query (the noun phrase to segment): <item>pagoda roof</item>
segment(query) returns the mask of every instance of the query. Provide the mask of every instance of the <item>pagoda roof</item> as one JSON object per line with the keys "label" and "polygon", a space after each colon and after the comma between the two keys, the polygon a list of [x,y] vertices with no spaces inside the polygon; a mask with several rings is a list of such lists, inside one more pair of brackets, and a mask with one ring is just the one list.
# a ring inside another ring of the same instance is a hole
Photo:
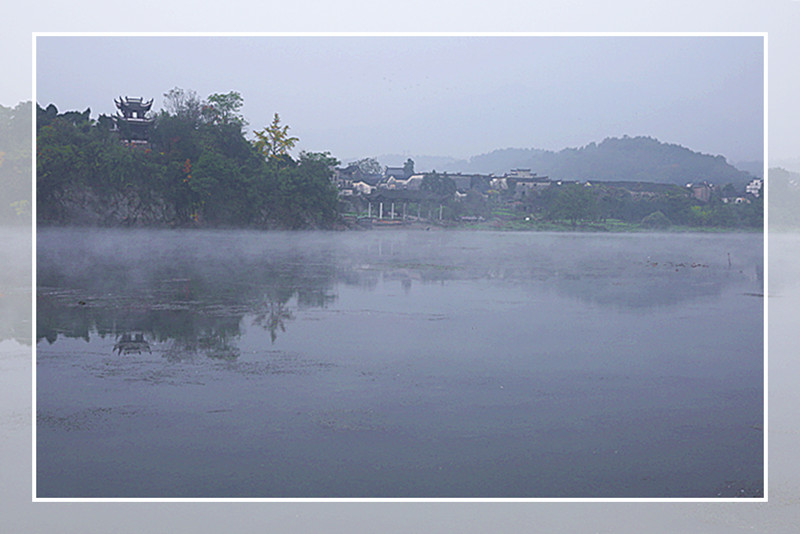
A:
{"label": "pagoda roof", "polygon": [[141,109],[145,111],[149,111],[153,103],[153,99],[146,101],[140,97],[126,97],[113,100],[119,109],[128,108],[136,108]]}

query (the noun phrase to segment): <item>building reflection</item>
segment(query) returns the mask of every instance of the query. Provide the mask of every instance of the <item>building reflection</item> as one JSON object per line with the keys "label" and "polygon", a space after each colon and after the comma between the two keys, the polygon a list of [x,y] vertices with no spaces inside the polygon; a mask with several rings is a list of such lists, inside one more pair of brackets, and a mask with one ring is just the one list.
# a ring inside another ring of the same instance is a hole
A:
{"label": "building reflection", "polygon": [[135,334],[125,333],[119,336],[118,340],[113,349],[113,352],[119,355],[141,354],[143,352],[152,353],[151,348],[149,343],[144,338],[144,334],[140,332]]}

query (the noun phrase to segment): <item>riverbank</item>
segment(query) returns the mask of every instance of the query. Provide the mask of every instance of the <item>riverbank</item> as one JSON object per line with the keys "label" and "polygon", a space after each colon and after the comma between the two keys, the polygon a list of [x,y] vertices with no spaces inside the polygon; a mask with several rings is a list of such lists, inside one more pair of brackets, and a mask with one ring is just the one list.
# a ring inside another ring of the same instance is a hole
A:
{"label": "riverbank", "polygon": [[614,220],[608,220],[604,222],[585,222],[573,224],[567,221],[513,220],[496,219],[481,221],[424,220],[376,219],[345,217],[345,228],[353,230],[390,230],[394,229],[415,230],[436,230],[451,229],[481,231],[512,231],[557,232],[616,233],[648,233],[655,232],[678,233],[763,233],[763,228],[744,228],[709,226],[685,226],[673,225],[661,227],[655,227]]}

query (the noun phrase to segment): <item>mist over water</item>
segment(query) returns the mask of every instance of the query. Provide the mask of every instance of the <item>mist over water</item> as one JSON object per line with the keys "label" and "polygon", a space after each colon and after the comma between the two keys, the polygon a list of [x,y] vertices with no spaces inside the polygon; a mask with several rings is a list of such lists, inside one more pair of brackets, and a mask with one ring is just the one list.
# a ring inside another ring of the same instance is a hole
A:
{"label": "mist over water", "polygon": [[763,253],[761,235],[655,234],[618,235],[467,232],[268,233],[243,231],[102,231],[43,229],[37,236],[37,486],[39,496],[67,497],[682,497],[757,496],[763,495]]}
{"label": "mist over water", "polygon": [[0,303],[0,341],[12,340],[16,343],[30,345],[32,336],[31,319],[31,247],[30,235],[17,228],[0,226],[0,241],[4,244],[0,250]]}

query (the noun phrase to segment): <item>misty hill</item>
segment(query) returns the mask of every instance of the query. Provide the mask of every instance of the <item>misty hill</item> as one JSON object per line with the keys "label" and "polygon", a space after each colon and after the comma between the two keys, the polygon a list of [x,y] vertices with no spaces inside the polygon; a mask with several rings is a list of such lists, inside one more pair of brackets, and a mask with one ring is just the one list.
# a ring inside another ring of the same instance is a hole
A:
{"label": "misty hill", "polygon": [[21,102],[13,108],[8,108],[0,105],[0,224],[29,224],[31,220],[30,216],[31,190],[31,144],[30,140],[31,124],[31,102]]}
{"label": "misty hill", "polygon": [[738,161],[733,163],[733,166],[740,170],[744,171],[755,177],[759,178],[763,178],[764,172],[763,165],[763,161]]}
{"label": "misty hill", "polygon": [[[528,168],[540,175],[547,175],[553,179],[589,181],[636,181],[674,184],[682,186],[690,182],[706,181],[720,185],[731,183],[739,190],[753,177],[747,172],[742,171],[729,164],[724,157],[698,153],[679,145],[663,143],[651,137],[625,137],[619,138],[608,138],[599,143],[592,143],[580,148],[567,148],[557,152],[532,148],[526,149],[512,148],[500,149],[465,160],[448,160],[429,161],[428,157],[414,158],[417,170],[436,170],[440,172],[486,173],[503,174],[514,168]],[[438,166],[429,168],[428,163],[433,163]]]}
{"label": "misty hill", "polygon": [[770,198],[769,223],[772,229],[781,230],[790,229],[797,230],[800,226],[800,173],[791,172],[781,168],[769,168],[768,185]]}

